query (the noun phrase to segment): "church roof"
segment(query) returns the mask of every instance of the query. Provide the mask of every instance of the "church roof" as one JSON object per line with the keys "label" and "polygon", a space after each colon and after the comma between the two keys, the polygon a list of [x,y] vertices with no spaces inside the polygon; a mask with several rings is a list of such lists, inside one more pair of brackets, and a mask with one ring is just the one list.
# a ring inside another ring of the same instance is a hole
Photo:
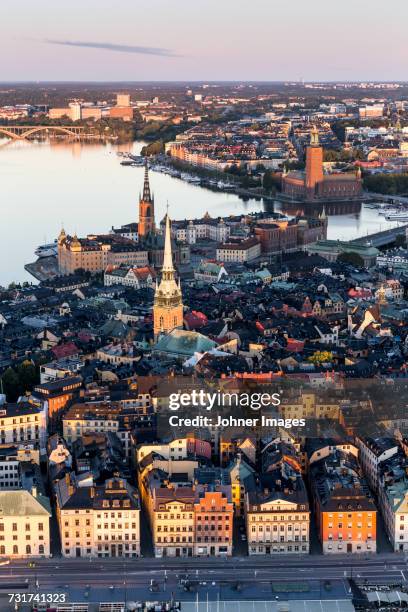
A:
{"label": "church roof", "polygon": [[175,354],[186,357],[194,355],[195,352],[203,353],[213,349],[217,346],[216,342],[197,332],[175,329],[168,334],[164,336],[162,336],[156,344],[154,350],[158,352],[162,352],[171,354]]}

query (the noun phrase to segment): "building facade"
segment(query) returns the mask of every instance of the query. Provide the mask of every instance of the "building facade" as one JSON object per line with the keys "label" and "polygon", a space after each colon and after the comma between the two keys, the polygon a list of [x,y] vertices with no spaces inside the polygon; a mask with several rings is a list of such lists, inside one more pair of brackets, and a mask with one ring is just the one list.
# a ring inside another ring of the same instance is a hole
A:
{"label": "building facade", "polygon": [[322,545],[323,554],[350,553],[376,553],[376,526],[377,512],[371,495],[361,473],[360,467],[354,454],[334,449],[329,455],[313,463],[310,467],[309,474],[319,537]]}
{"label": "building facade", "polygon": [[51,511],[48,498],[44,497],[35,488],[29,491],[23,489],[15,490],[0,490],[0,556],[5,556],[13,559],[22,558],[49,557],[50,553],[50,535],[49,524]]}
{"label": "building facade", "polygon": [[251,261],[259,257],[261,253],[261,245],[257,237],[252,237],[247,239],[235,242],[220,244],[216,251],[216,260],[226,263],[242,263]]}
{"label": "building facade", "polygon": [[66,235],[65,231],[61,230],[58,240],[58,270],[61,275],[73,274],[76,270],[83,270],[95,274],[102,272],[109,266],[125,266],[137,268],[148,265],[148,253],[144,248],[133,241],[116,234],[100,235],[89,235],[85,238],[78,238],[75,234],[73,237]]}
{"label": "building facade", "polygon": [[282,192],[291,199],[295,199],[304,200],[310,202],[318,200],[331,200],[354,199],[361,197],[362,191],[361,171],[359,169],[355,172],[330,174],[323,174],[323,148],[320,146],[317,128],[313,128],[311,135],[310,144],[306,149],[306,165],[305,172],[297,171],[284,172],[282,175]]}
{"label": "building facade", "polygon": [[102,486],[78,487],[71,481],[71,477],[68,473],[65,478],[56,484],[56,510],[61,539],[61,549],[63,557],[134,557],[140,555],[140,506],[138,492],[121,478],[114,478],[107,480]]}
{"label": "building facade", "polygon": [[234,508],[231,498],[231,488],[219,486],[219,490],[208,490],[202,489],[197,491],[198,495],[198,499],[194,506],[195,528],[195,545],[194,552],[195,556],[230,556],[232,553]]}

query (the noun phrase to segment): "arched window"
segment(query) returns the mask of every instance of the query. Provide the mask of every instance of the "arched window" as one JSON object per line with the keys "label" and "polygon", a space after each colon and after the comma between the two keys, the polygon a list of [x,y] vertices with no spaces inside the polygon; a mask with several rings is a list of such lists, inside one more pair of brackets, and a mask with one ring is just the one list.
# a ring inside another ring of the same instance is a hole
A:
{"label": "arched window", "polygon": [[13,547],[13,554],[18,554],[18,547],[19,546],[15,545]]}
{"label": "arched window", "polygon": [[30,545],[26,545],[26,554],[29,555],[31,554],[31,547]]}
{"label": "arched window", "polygon": [[40,544],[42,545],[39,545],[39,554],[44,554],[44,545]]}
{"label": "arched window", "polygon": [[5,547],[6,546],[2,545],[0,547],[0,555],[5,555]]}

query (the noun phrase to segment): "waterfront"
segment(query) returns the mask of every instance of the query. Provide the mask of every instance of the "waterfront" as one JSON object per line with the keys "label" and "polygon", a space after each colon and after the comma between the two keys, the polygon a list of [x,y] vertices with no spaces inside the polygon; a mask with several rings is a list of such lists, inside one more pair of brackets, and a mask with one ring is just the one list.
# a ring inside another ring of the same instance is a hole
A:
{"label": "waterfront", "polygon": [[[6,285],[13,281],[35,281],[24,269],[25,264],[35,260],[34,250],[41,243],[54,240],[63,224],[67,232],[82,235],[94,232],[107,232],[111,227],[137,220],[139,192],[142,186],[143,169],[121,166],[117,151],[139,153],[143,143],[139,142],[127,145],[84,144],[76,142],[18,142],[7,144],[6,140],[0,140],[0,197],[2,213],[0,227],[0,285]],[[155,196],[156,222],[164,216],[168,202],[171,216],[178,218],[201,217],[207,210],[211,216],[234,214],[263,210],[263,202],[252,199],[244,201],[233,194],[211,191],[164,174],[151,171],[151,185]],[[374,210],[356,205],[349,214],[331,214],[339,211],[332,204],[329,211],[328,238],[351,239],[392,226]],[[281,204],[275,203],[275,211],[282,211]],[[285,211],[295,215],[296,210],[289,208]],[[268,203],[268,210],[273,210],[273,205]]]}

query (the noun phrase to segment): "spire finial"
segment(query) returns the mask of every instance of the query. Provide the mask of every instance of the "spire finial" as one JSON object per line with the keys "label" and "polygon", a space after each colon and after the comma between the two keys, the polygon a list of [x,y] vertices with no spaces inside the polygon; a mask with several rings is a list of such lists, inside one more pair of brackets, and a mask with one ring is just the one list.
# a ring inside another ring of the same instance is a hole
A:
{"label": "spire finial", "polygon": [[319,135],[316,124],[315,126],[314,124],[312,131],[311,130],[310,145],[313,146],[319,146]]}

